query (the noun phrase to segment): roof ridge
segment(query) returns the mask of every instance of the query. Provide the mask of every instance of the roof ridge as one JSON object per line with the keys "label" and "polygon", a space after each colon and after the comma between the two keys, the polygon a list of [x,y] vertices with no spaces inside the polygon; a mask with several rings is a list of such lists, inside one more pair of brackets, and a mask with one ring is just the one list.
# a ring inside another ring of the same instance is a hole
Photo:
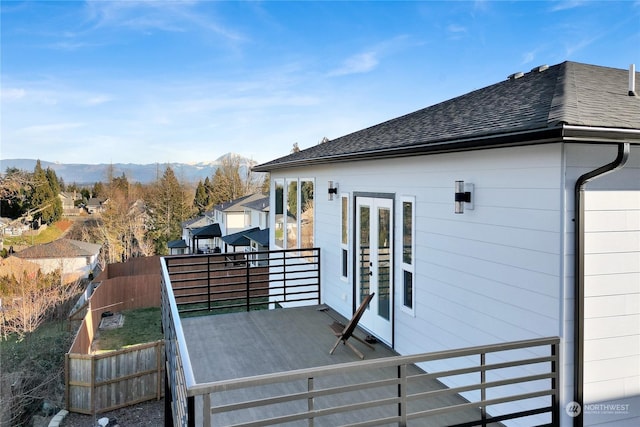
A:
{"label": "roof ridge", "polygon": [[577,106],[576,76],[573,70],[575,62],[566,61],[556,65],[559,69],[554,93],[551,99],[547,121],[549,127],[554,127],[560,124],[569,122],[568,112],[569,104],[574,104],[571,106]]}

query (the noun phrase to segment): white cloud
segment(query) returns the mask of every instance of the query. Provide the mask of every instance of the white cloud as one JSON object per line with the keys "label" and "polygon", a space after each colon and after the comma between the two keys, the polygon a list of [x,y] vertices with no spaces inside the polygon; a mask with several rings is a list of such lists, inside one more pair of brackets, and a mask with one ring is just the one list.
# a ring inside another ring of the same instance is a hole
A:
{"label": "white cloud", "polygon": [[25,97],[26,93],[25,89],[17,88],[2,88],[0,91],[0,97],[3,101],[8,100],[6,101],[11,101],[21,99]]}
{"label": "white cloud", "polygon": [[582,6],[586,3],[584,0],[559,0],[552,3],[554,3],[550,10],[553,12],[562,11],[571,9]]}
{"label": "white cloud", "polygon": [[41,133],[60,132],[81,127],[85,125],[83,123],[75,122],[65,122],[61,123],[54,123],[50,124],[34,125],[22,128],[17,130],[17,133],[26,133],[30,134],[37,133]]}
{"label": "white cloud", "polygon": [[455,24],[449,24],[447,27],[447,31],[451,33],[463,33],[467,32],[467,28],[463,26]]}
{"label": "white cloud", "polygon": [[91,97],[86,100],[86,105],[92,106],[106,103],[111,101],[114,99],[110,96],[106,95],[98,95]]}
{"label": "white cloud", "polygon": [[375,52],[364,52],[352,56],[346,59],[339,68],[334,70],[329,73],[330,76],[340,76],[344,75],[364,73],[372,71],[378,65],[379,61]]}
{"label": "white cloud", "polygon": [[530,51],[528,52],[524,52],[522,56],[522,59],[521,64],[526,64],[530,63],[535,59],[536,53],[535,51]]}

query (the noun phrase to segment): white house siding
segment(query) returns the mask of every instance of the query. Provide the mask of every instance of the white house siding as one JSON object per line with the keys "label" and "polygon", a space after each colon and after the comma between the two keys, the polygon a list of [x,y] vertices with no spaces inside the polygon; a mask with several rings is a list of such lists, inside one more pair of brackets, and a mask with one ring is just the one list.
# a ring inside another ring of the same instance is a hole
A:
{"label": "white house siding", "polygon": [[[640,147],[634,146],[627,164],[624,168],[587,184],[585,196],[585,279],[584,370],[584,425],[598,425],[635,426],[640,425]],[[577,160],[572,163],[589,164],[590,169],[612,161],[616,154],[616,147],[580,146],[567,151]],[[599,161],[584,160],[585,157]]]}
{"label": "white house siding", "polygon": [[[350,194],[350,216],[353,216],[353,192],[395,193],[395,247],[400,250],[401,196],[416,196],[415,310],[413,315],[401,310],[401,268],[395,268],[395,328],[394,347],[402,355],[547,336],[561,336],[562,406],[572,400],[573,380],[573,252],[574,234],[573,189],[578,176],[612,161],[616,154],[615,146],[554,144],[527,147],[495,149],[471,152],[345,163],[272,172],[272,179],[302,176],[316,178],[316,245],[322,249],[322,300],[347,317],[352,315],[352,276],[347,282],[341,279],[340,197],[327,201],[327,181],[337,182],[340,194]],[[609,268],[616,265],[607,259],[624,247],[625,254],[616,254],[616,259],[624,259],[622,270],[615,275],[618,285],[614,292],[609,284],[604,291],[599,283],[609,277],[593,270],[596,265],[588,254],[587,315],[586,338],[585,397],[591,400],[590,393],[621,386],[637,399],[639,361],[638,355],[640,321],[638,297],[638,255],[631,250],[638,245],[638,198],[640,150],[633,146],[631,159],[626,168],[587,184],[588,196],[593,196],[592,190],[610,190],[604,197],[624,201],[625,206],[614,209],[601,209],[590,206],[598,199],[590,198],[586,224],[588,233],[598,237],[599,243],[588,243],[588,250],[604,251],[600,265]],[[455,179],[474,184],[473,208],[460,215],[453,214],[453,189]],[[624,314],[594,315],[595,310],[610,310],[623,299],[625,304]],[[623,359],[626,363],[608,371],[609,379],[602,379],[602,368]],[[615,227],[604,234],[595,221]],[[562,425],[570,425],[573,420],[562,411]],[[353,243],[353,221],[350,217],[349,248]],[[623,241],[618,238],[622,220],[626,225]],[[457,367],[451,364],[430,365],[428,369]],[[448,383],[455,386],[466,379],[459,378]],[[632,406],[637,414],[640,404],[635,399]]]}
{"label": "white house siding", "polygon": [[[295,170],[275,171],[270,179],[312,175],[316,180],[316,243],[322,250],[323,301],[349,318],[352,312],[352,281],[346,282],[340,279],[340,197],[328,202],[327,197],[327,181],[338,182],[339,194],[350,193],[350,211],[353,211],[353,192],[394,193],[396,266],[401,258],[401,196],[416,196],[415,316],[401,311],[401,268],[395,268],[395,330],[394,347],[400,354],[411,354],[532,338],[562,335],[561,299],[564,270],[561,253],[563,236],[562,145],[496,149],[472,152],[344,163]],[[454,214],[454,180],[463,180],[476,186],[473,195],[474,210],[467,210],[461,215]],[[427,369],[451,369],[466,361],[432,364]],[[458,385],[467,379],[461,377],[449,380],[449,385]],[[350,248],[354,239],[353,224],[350,230]]]}
{"label": "white house siding", "polygon": [[75,257],[71,258],[38,258],[28,260],[39,265],[43,273],[51,273],[61,269],[63,275],[67,281],[72,281],[81,278],[86,278],[93,270],[97,264],[97,260],[94,260],[95,257]]}

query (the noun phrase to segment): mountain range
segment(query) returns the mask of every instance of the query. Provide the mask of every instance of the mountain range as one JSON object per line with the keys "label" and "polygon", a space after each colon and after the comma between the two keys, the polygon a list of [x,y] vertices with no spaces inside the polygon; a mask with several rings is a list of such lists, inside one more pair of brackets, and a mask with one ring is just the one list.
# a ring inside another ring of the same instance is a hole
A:
{"label": "mountain range", "polygon": [[[41,165],[43,169],[51,168],[66,184],[91,185],[97,182],[106,182],[108,168],[113,166],[113,176],[118,177],[124,174],[130,182],[150,183],[161,177],[166,167],[170,165],[179,181],[196,183],[208,177],[212,179],[213,175],[224,159],[230,156],[237,156],[240,160],[240,173],[243,174],[257,162],[232,153],[228,153],[211,162],[187,163],[168,163],[140,164],[124,163],[102,164],[70,164],[40,160]],[[4,173],[9,167],[31,172],[34,170],[37,160],[33,159],[0,159],[0,173]]]}

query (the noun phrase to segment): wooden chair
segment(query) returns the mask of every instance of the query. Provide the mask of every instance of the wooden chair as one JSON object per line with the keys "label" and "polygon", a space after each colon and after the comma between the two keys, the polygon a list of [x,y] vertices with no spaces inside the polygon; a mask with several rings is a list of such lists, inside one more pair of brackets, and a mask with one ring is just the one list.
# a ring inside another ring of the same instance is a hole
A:
{"label": "wooden chair", "polygon": [[375,350],[375,348],[365,341],[353,334],[358,323],[368,305],[375,294],[375,292],[368,295],[362,302],[346,326],[336,321],[333,324],[329,325],[333,332],[338,338],[335,344],[329,353],[332,355],[339,344],[341,342],[346,345],[362,359],[364,359],[364,355],[355,347],[347,341],[352,337],[373,350]]}

